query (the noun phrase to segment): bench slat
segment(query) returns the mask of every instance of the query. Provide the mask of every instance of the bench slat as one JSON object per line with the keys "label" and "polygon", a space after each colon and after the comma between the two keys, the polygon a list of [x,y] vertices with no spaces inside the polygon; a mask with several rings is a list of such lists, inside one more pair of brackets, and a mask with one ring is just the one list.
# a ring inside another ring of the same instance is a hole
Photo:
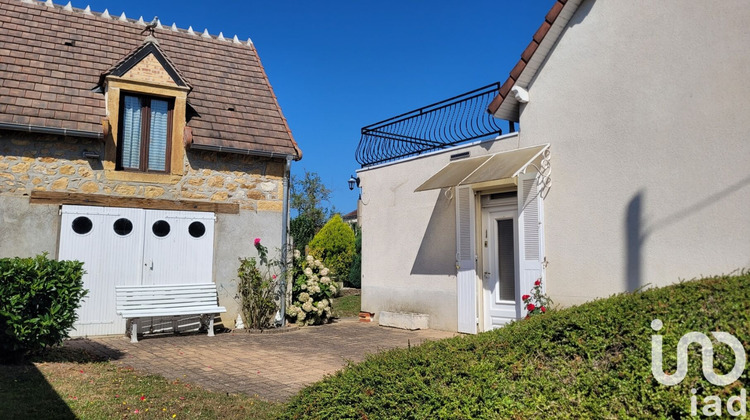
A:
{"label": "bench slat", "polygon": [[155,317],[166,316],[191,315],[216,314],[226,312],[226,308],[217,306],[212,307],[201,307],[185,308],[173,309],[169,311],[160,311],[155,309],[149,310],[138,310],[117,312],[127,318]]}

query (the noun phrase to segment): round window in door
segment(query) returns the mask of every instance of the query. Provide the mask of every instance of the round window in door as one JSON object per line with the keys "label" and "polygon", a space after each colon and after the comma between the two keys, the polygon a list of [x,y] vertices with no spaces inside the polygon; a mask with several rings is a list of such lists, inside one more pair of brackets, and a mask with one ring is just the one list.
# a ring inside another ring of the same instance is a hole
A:
{"label": "round window in door", "polygon": [[205,226],[202,222],[198,221],[194,221],[189,225],[188,230],[189,234],[194,238],[200,238],[204,235],[206,230]]}
{"label": "round window in door", "polygon": [[79,216],[73,220],[72,224],[72,228],[75,233],[82,235],[89,233],[92,230],[93,226],[92,220],[87,217],[83,216]]}
{"label": "round window in door", "polygon": [[160,220],[155,222],[152,226],[152,231],[155,236],[160,237],[166,237],[170,232],[171,227],[167,221],[163,220]]}
{"label": "round window in door", "polygon": [[131,233],[133,229],[133,225],[131,221],[125,218],[120,218],[115,221],[113,225],[113,229],[117,235],[121,236],[125,236]]}

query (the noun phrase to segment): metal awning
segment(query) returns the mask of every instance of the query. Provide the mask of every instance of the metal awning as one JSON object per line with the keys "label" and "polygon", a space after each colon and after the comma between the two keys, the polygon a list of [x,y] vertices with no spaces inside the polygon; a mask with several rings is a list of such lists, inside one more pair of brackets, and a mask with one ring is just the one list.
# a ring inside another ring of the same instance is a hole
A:
{"label": "metal awning", "polygon": [[549,148],[549,144],[537,146],[456,161],[449,163],[416,189],[415,192],[425,191],[434,189],[466,185],[482,186],[492,184],[500,185],[513,182],[518,175],[524,172],[529,165],[539,166],[545,151]]}

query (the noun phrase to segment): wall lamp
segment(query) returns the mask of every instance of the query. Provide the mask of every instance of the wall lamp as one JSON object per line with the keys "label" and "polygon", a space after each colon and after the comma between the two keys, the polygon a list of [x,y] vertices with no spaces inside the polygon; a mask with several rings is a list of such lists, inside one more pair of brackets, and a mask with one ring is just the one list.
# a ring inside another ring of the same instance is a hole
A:
{"label": "wall lamp", "polygon": [[360,178],[353,175],[352,175],[348,181],[348,184],[350,191],[353,190],[355,186],[358,187],[359,187],[360,183]]}

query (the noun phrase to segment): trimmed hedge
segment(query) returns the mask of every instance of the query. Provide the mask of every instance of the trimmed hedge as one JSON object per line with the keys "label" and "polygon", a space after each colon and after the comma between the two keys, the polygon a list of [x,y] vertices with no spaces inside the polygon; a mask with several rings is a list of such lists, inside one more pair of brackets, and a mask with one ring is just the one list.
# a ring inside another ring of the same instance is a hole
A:
{"label": "trimmed hedge", "polygon": [[64,338],[68,337],[68,331],[76,320],[76,311],[82,298],[88,293],[83,287],[83,263],[76,261],[61,261],[49,260],[45,254],[32,258],[8,258],[0,259],[0,358],[14,359],[25,353],[61,343]]}
{"label": "trimmed hedge", "polygon": [[[303,390],[291,401],[283,418],[292,419],[305,418],[328,419],[353,418],[573,418],[670,418],[691,416],[691,389],[696,389],[698,414],[705,405],[703,397],[717,394],[723,402],[723,414],[727,413],[726,402],[749,384],[747,370],[735,384],[722,388],[710,384],[701,374],[700,345],[690,345],[688,375],[679,385],[668,387],[658,383],[651,374],[651,334],[663,335],[664,370],[672,374],[676,368],[676,347],[680,337],[689,332],[724,331],[735,335],[750,351],[750,274],[685,282],[673,286],[630,294],[622,294],[514,323],[500,329],[472,336],[461,336],[406,349],[388,351],[371,357]],[[734,355],[729,347],[714,342],[715,370],[722,375],[734,366]],[[657,334],[651,328],[651,321],[659,318],[665,325]]]}

